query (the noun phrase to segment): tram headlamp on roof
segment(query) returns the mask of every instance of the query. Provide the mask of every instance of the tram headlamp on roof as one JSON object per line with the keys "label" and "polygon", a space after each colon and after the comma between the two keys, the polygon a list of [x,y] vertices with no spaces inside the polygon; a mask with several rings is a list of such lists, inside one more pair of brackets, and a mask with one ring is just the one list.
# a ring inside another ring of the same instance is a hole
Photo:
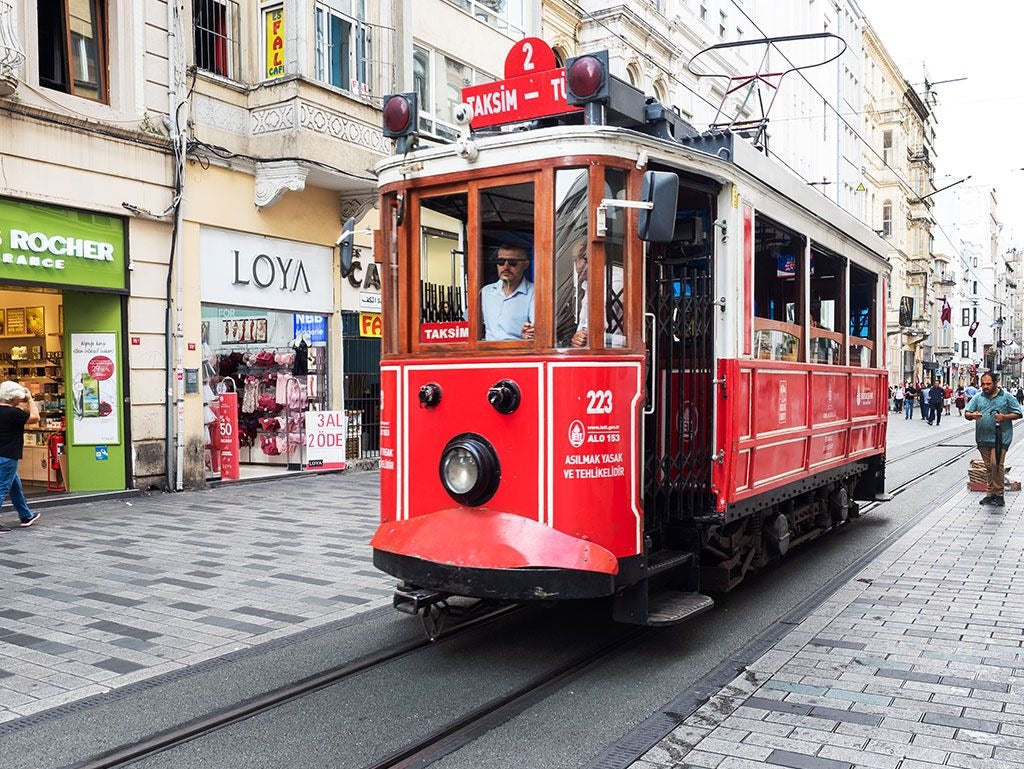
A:
{"label": "tram headlamp on roof", "polygon": [[584,107],[585,122],[589,124],[634,125],[644,125],[646,120],[646,97],[642,91],[611,74],[608,50],[587,53],[567,59],[565,68],[566,100],[568,105]]}
{"label": "tram headlamp on roof", "polygon": [[403,154],[414,147],[418,139],[418,100],[415,92],[402,93],[386,95],[383,100],[382,118],[383,122],[383,136],[396,139],[396,154]]}
{"label": "tram headlamp on roof", "polygon": [[482,436],[471,433],[463,433],[451,439],[442,452],[439,471],[442,484],[451,497],[456,501],[467,506],[479,506],[489,501],[496,491],[500,480],[500,466],[494,447]]}

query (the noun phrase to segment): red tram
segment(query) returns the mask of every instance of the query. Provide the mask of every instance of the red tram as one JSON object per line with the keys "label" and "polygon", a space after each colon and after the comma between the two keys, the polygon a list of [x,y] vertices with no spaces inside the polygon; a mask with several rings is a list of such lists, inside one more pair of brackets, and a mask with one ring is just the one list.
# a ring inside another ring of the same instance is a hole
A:
{"label": "red tram", "polygon": [[[700,591],[728,591],[752,571],[858,514],[857,502],[883,492],[887,378],[884,368],[887,262],[878,236],[737,135],[698,132],[676,114],[609,73],[604,52],[571,59],[564,70],[506,73],[508,80],[463,93],[477,112],[472,131],[450,146],[415,148],[415,94],[385,98],[385,132],[398,139],[398,154],[379,165],[382,223],[376,250],[384,279],[384,325],[381,398],[381,522],[371,542],[376,566],[401,580],[395,606],[413,612],[453,595],[521,601],[610,597],[616,620],[645,624],[675,622],[713,605]],[[532,86],[552,85],[551,116],[505,131]],[[568,72],[567,101],[557,99],[563,72]],[[524,41],[509,55],[528,57],[531,41]]]}

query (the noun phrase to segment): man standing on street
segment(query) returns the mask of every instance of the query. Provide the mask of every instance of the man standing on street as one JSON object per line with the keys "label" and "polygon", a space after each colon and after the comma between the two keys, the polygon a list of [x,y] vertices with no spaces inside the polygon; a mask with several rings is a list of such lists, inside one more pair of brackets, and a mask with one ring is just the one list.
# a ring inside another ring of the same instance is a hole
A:
{"label": "man standing on street", "polygon": [[981,391],[970,400],[964,414],[965,418],[976,421],[976,444],[988,470],[987,496],[979,502],[983,505],[1004,506],[1004,462],[1005,454],[1012,440],[1012,421],[1022,417],[1022,408],[1016,398],[998,386],[997,374],[985,373],[981,379]]}
{"label": "man standing on street", "polygon": [[904,405],[905,411],[905,419],[913,419],[913,414],[918,391],[916,387],[909,381],[904,391],[905,397]]}
{"label": "man standing on street", "polygon": [[929,412],[927,421],[929,425],[935,424],[936,426],[940,424],[943,411],[944,389],[937,380],[933,380],[932,386],[928,391],[928,400]]}

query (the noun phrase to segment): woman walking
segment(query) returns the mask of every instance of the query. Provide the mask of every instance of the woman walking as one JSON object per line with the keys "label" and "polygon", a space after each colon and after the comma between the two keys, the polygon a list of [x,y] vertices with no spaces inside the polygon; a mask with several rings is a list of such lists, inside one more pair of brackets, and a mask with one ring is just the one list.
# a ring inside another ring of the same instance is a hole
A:
{"label": "woman walking", "polygon": [[[33,514],[29,508],[23,492],[22,485],[17,473],[24,443],[24,432],[26,425],[33,425],[41,421],[37,405],[28,390],[16,382],[5,381],[0,384],[0,505],[9,493],[12,504],[18,513],[21,527],[27,527],[33,525],[39,517],[39,513]],[[0,526],[0,535],[10,530]]]}
{"label": "woman walking", "polygon": [[959,386],[956,391],[955,398],[955,404],[959,412],[959,416],[963,416],[963,410],[966,404],[966,394],[963,386]]}

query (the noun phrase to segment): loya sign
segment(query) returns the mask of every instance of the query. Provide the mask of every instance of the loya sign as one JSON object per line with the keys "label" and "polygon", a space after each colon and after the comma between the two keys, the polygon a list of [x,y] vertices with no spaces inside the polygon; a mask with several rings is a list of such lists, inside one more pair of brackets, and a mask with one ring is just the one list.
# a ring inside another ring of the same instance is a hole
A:
{"label": "loya sign", "polygon": [[202,302],[208,303],[326,314],[333,312],[333,253],[331,248],[304,243],[207,227],[202,227],[200,233]]}

